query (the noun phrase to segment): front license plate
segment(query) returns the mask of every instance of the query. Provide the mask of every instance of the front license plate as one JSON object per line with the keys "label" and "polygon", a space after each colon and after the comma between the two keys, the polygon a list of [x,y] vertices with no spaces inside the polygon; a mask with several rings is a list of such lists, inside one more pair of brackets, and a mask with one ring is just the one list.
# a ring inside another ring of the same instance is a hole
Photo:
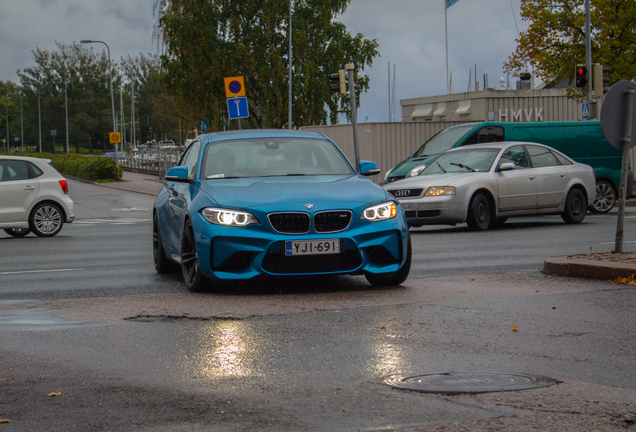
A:
{"label": "front license plate", "polygon": [[291,241],[285,241],[285,256],[305,255],[340,254],[340,239],[330,239],[328,240],[313,240]]}

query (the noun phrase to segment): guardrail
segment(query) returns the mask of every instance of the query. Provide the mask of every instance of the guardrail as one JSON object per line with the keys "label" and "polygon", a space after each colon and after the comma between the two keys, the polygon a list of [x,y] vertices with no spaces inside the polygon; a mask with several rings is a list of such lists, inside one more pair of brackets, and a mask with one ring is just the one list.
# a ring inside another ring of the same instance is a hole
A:
{"label": "guardrail", "polygon": [[177,165],[181,155],[181,149],[160,149],[158,153],[152,153],[140,151],[135,157],[125,157],[119,158],[120,165],[123,169],[128,171],[146,173],[163,177],[169,168]]}

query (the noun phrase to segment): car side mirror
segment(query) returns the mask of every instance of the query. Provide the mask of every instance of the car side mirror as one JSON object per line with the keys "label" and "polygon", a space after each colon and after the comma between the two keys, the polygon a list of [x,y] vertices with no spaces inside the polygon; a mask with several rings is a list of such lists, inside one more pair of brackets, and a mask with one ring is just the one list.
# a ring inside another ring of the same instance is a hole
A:
{"label": "car side mirror", "polygon": [[373,161],[361,160],[360,163],[360,173],[364,176],[370,176],[379,174],[381,171],[377,164]]}
{"label": "car side mirror", "polygon": [[504,171],[515,170],[516,168],[515,164],[510,162],[506,163],[504,163],[500,166],[499,171]]}
{"label": "car side mirror", "polygon": [[188,178],[188,168],[185,166],[177,166],[170,168],[167,172],[165,176],[165,180],[172,181],[182,182],[186,182],[191,183],[191,179]]}

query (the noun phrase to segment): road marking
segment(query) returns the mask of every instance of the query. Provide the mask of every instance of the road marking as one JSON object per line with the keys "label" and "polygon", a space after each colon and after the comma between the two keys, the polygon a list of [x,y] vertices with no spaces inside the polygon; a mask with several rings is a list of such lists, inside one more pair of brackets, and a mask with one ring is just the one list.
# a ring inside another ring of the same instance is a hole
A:
{"label": "road marking", "polygon": [[[613,242],[602,242],[599,244],[605,244],[603,245],[607,244],[609,245],[610,244],[615,244],[614,240]],[[636,241],[623,241],[623,243],[636,243]]]}
{"label": "road marking", "polygon": [[0,272],[0,275],[23,274],[34,273],[61,272],[78,271],[84,271],[83,267],[78,269],[54,269],[44,270],[24,271],[2,272]]}
{"label": "road marking", "polygon": [[72,223],[81,225],[86,224],[127,224],[142,223],[151,222],[153,219],[133,219],[118,218],[114,219],[92,219],[76,220]]}

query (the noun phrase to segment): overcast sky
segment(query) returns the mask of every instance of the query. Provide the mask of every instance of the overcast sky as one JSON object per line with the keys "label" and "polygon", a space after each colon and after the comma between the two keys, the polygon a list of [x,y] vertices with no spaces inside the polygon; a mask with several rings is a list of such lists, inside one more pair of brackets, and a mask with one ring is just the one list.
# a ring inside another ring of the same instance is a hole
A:
{"label": "overcast sky", "polygon": [[[377,39],[380,56],[375,59],[373,67],[364,70],[370,77],[370,91],[362,96],[362,102],[358,112],[359,121],[387,121],[389,117],[389,89],[388,64],[396,68],[395,100],[398,121],[400,117],[400,99],[446,94],[446,59],[444,15],[445,11],[444,0],[351,0],[349,8],[338,20],[344,23],[351,34],[361,33],[368,39]],[[155,19],[152,8],[153,0],[0,0],[0,80],[19,82],[16,71],[34,65],[32,53],[35,48],[56,50],[55,42],[69,44],[85,39],[102,40],[109,44],[113,60],[118,61],[124,56],[158,52],[152,36]],[[517,33],[515,21],[521,31],[528,27],[520,18],[520,0],[460,0],[448,9],[449,68],[452,75],[452,89],[454,93],[468,91],[469,70],[474,70],[476,64],[481,89],[483,89],[483,74],[489,74],[489,87],[498,86],[503,73],[503,63],[515,49]],[[95,43],[94,48],[100,50],[105,46]],[[511,77],[510,81],[513,88],[515,80]]]}

